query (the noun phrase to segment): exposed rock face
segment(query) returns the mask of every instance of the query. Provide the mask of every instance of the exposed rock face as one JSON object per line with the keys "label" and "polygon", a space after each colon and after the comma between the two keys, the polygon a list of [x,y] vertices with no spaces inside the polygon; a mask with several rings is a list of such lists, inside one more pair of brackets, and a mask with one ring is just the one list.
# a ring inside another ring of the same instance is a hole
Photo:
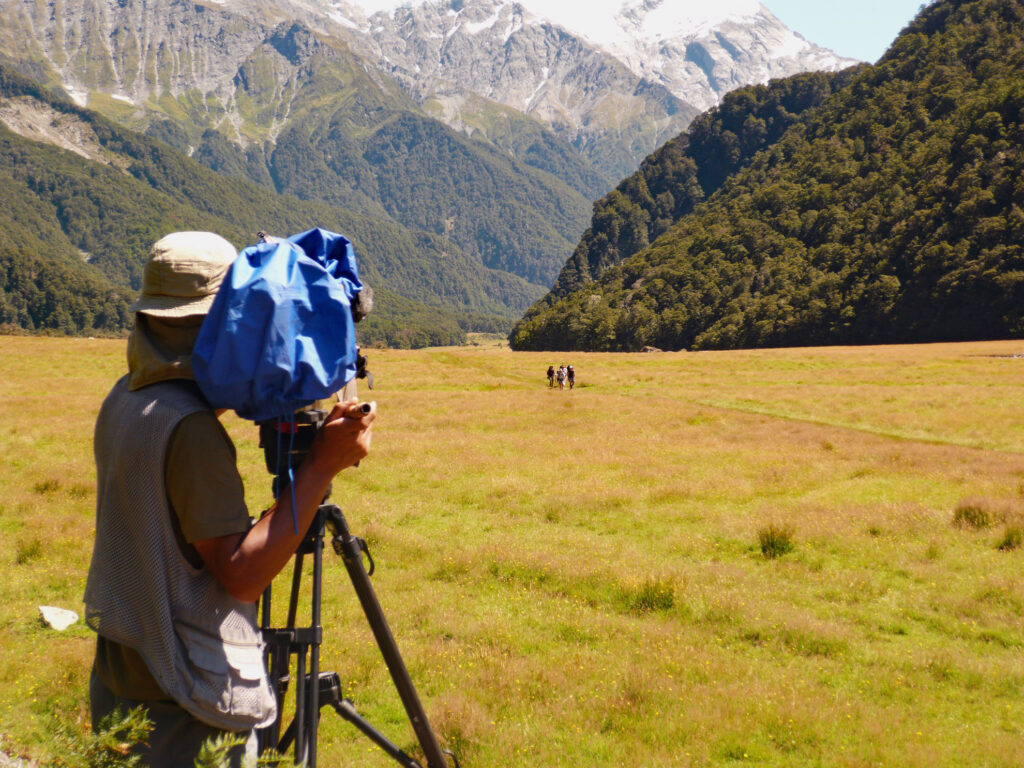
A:
{"label": "exposed rock face", "polygon": [[29,98],[18,98],[0,101],[0,122],[13,132],[30,139],[47,143],[75,153],[84,158],[109,165],[111,161],[105,152],[91,127],[86,123],[72,116],[59,112],[51,107]]}
{"label": "exposed rock face", "polygon": [[7,41],[6,53],[21,52],[40,57],[59,74],[63,88],[84,105],[91,91],[102,92],[126,102],[141,105],[151,98],[158,99],[164,90],[175,96],[194,90],[203,95],[225,93],[241,61],[264,37],[265,29],[228,14],[183,0],[136,0],[121,2],[102,0],[65,0],[59,3],[40,0],[2,0],[4,19],[16,20],[15,25],[29,33],[28,39]]}
{"label": "exposed rock face", "polygon": [[[741,10],[713,20],[683,18],[671,8],[671,0],[625,0],[616,17],[595,33],[593,24],[545,18],[540,0],[432,0],[368,17],[354,2],[299,0],[0,0],[4,23],[0,36],[0,51],[35,73],[57,79],[72,98],[142,127],[154,112],[217,130],[243,145],[254,139],[273,139],[290,121],[289,99],[300,81],[316,76],[312,56],[344,41],[373,68],[393,77],[430,115],[515,153],[518,133],[532,120],[579,148],[612,181],[633,170],[639,160],[734,87],[810,69],[834,69],[851,63],[797,37],[755,0],[733,0]],[[318,35],[295,33],[296,22]]]}
{"label": "exposed rock face", "polygon": [[493,0],[471,0],[455,11],[451,2],[431,3],[374,15],[363,29],[365,37],[354,43],[432,112],[452,126],[470,133],[479,132],[491,138],[501,106],[533,117],[584,152],[612,178],[633,167],[646,150],[681,131],[698,112],[658,83],[645,81],[615,57],[586,40],[537,17],[518,4]]}

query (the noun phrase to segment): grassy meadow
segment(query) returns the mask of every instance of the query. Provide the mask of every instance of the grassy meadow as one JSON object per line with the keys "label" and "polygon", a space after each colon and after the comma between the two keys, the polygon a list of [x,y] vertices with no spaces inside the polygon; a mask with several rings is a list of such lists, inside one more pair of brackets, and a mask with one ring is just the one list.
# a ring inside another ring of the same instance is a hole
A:
{"label": "grassy meadow", "polygon": [[[367,538],[377,564],[375,587],[433,724],[466,768],[760,766],[1019,766],[1024,753],[1024,341],[973,344],[628,355],[512,353],[500,345],[370,353],[380,411],[371,456],[336,480],[333,499],[343,507],[354,532]],[[44,603],[79,610],[91,550],[95,495],[91,442],[94,416],[110,385],[125,369],[124,341],[0,336],[0,749],[46,762],[56,727],[87,721],[87,684],[94,640],[81,623],[61,633],[42,627],[36,608]],[[360,711],[409,749],[415,742],[339,559],[326,559],[323,668],[337,670]],[[395,764],[346,723],[325,711],[320,740],[321,765],[360,768]],[[230,418],[252,512],[269,504],[269,482],[251,424]],[[574,363],[578,385],[573,392],[547,388],[546,367]]]}

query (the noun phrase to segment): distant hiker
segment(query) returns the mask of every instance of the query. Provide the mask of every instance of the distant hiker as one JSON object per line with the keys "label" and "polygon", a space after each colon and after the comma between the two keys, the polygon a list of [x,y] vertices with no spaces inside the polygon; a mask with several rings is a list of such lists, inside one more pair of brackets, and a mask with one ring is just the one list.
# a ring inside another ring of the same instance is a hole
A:
{"label": "distant hiker", "polygon": [[558,382],[559,389],[563,391],[566,377],[566,369],[564,364],[557,369],[556,377]]}
{"label": "distant hiker", "polygon": [[573,366],[569,365],[567,368],[567,380],[571,391],[574,388],[575,380],[575,371]]}
{"label": "distant hiker", "polygon": [[549,387],[553,387],[555,379],[555,370],[553,366],[549,366],[547,372],[547,376]]}

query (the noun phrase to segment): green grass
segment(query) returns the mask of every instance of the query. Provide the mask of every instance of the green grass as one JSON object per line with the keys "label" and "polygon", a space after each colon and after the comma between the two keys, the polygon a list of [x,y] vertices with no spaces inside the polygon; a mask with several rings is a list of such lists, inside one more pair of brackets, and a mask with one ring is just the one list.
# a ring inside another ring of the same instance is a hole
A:
{"label": "green grass", "polygon": [[[376,589],[433,724],[467,767],[480,766],[914,766],[1017,766],[1024,733],[1024,550],[1019,546],[1024,494],[1024,435],[1015,412],[1024,396],[1024,344],[981,344],[628,355],[511,353],[498,346],[416,351],[370,351],[380,412],[370,457],[335,482],[334,494],[356,534],[368,539],[377,564]],[[0,644],[0,730],[5,748],[44,759],[53,748],[54,723],[84,722],[93,638],[80,624],[60,634],[40,627],[36,606],[49,603],[78,610],[90,554],[95,486],[91,454],[91,427],[102,398],[124,366],[123,341],[0,337]],[[358,708],[406,748],[413,737],[341,565],[333,556],[326,570],[324,668],[337,670]],[[388,766],[394,763],[338,718],[326,713],[321,728],[321,763],[334,766]],[[251,424],[230,418],[252,511],[269,503],[269,483]],[[547,388],[547,365],[575,364],[579,383],[573,392]],[[770,527],[789,533],[792,549],[782,557],[765,557],[758,536]],[[989,528],[956,523],[956,510],[976,505],[991,517]]]}

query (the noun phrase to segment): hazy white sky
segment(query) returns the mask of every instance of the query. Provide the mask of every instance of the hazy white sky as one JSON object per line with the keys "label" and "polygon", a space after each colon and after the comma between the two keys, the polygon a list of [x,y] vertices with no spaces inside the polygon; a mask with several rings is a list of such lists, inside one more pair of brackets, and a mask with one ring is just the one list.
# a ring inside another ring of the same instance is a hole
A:
{"label": "hazy white sky", "polygon": [[[924,0],[861,0],[857,2],[836,2],[832,0],[762,0],[763,4],[792,29],[811,41],[831,49],[843,56],[873,62],[880,57],[905,25],[916,15]],[[624,4],[624,0],[520,0],[524,6],[539,9],[546,8],[554,19],[564,18],[569,14],[578,14],[583,19],[600,14],[611,16]],[[664,0],[684,14],[699,14],[709,6],[710,0]],[[352,0],[368,11],[392,8],[400,4],[401,0]],[[717,12],[731,8],[748,8],[754,0],[716,0],[713,4]]]}

